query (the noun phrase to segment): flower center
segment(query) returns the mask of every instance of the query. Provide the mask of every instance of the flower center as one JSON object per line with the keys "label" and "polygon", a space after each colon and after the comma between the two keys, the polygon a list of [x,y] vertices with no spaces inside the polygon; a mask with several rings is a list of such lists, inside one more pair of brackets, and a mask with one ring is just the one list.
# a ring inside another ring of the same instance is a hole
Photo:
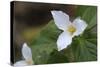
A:
{"label": "flower center", "polygon": [[71,36],[76,30],[76,28],[72,25],[70,25],[67,30],[67,31],[71,33]]}
{"label": "flower center", "polygon": [[32,62],[34,61],[30,60],[25,61],[28,63],[26,64],[32,65],[34,63]]}

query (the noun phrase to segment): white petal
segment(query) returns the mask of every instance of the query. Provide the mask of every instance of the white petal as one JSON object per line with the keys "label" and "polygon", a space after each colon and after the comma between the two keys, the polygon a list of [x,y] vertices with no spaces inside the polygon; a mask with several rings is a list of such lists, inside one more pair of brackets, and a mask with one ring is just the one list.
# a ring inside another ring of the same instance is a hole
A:
{"label": "white petal", "polygon": [[62,50],[67,47],[67,46],[71,44],[72,40],[72,36],[68,33],[66,32],[65,32],[61,33],[61,34],[58,38],[57,43],[58,51]]}
{"label": "white petal", "polygon": [[77,36],[83,33],[87,26],[87,23],[86,22],[82,20],[78,17],[79,18],[76,18],[73,22],[74,26],[75,24],[76,30],[76,32],[72,35],[76,35]]}
{"label": "white petal", "polygon": [[24,43],[22,49],[22,54],[26,61],[27,60],[31,60],[32,58],[32,54],[31,49],[26,45],[28,44]]}
{"label": "white petal", "polygon": [[24,60],[20,61],[19,61],[14,64],[14,67],[22,67],[28,65]]}
{"label": "white petal", "polygon": [[64,30],[66,30],[67,24],[68,26],[71,22],[69,20],[69,16],[63,12],[61,11],[53,11],[55,10],[51,11],[52,15],[54,19],[55,23],[59,29]]}

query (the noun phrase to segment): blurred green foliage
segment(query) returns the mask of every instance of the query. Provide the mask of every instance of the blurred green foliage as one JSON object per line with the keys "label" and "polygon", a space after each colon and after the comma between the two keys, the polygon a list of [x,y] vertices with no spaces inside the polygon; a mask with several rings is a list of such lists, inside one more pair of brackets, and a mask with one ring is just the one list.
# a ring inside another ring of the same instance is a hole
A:
{"label": "blurred green foliage", "polygon": [[[73,62],[92,61],[96,61],[97,59],[97,30],[96,32],[97,26],[97,7],[93,6],[78,6],[77,9],[76,13],[75,18],[80,16],[81,18],[87,22],[88,26],[87,28],[82,35],[78,36],[73,38],[73,41],[71,45],[70,45],[65,49],[59,52],[57,50],[57,46],[56,42],[59,35],[62,31],[58,29],[54,23],[54,21],[52,20],[42,29],[40,33],[38,33],[37,37],[31,42],[31,46],[33,57],[33,61],[34,59],[35,64],[45,64],[58,63]],[[94,29],[95,27],[95,31]]]}
{"label": "blurred green foliage", "polygon": [[32,44],[32,48],[31,46],[33,55],[33,60],[34,60],[36,64],[43,64],[47,63],[48,58],[50,53],[55,49],[57,50],[57,47],[56,42],[58,35],[62,32],[59,30],[58,29],[52,20],[51,22],[50,20],[49,24],[46,25],[37,36],[37,38],[33,40],[31,44]]}

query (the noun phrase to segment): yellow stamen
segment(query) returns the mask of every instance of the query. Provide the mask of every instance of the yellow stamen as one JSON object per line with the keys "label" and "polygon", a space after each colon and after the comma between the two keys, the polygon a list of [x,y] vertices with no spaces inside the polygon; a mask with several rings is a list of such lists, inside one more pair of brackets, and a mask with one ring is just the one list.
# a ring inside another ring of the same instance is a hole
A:
{"label": "yellow stamen", "polygon": [[25,61],[30,65],[34,64],[33,63],[33,62],[34,61],[30,60]]}
{"label": "yellow stamen", "polygon": [[72,34],[71,35],[76,31],[76,28],[72,25],[70,25],[67,30],[68,31]]}

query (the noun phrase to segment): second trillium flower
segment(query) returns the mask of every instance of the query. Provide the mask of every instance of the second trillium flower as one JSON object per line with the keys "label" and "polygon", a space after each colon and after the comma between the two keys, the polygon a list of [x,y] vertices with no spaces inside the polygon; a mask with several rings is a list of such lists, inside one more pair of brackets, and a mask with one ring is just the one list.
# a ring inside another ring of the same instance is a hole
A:
{"label": "second trillium flower", "polygon": [[79,18],[76,18],[72,23],[69,19],[69,16],[65,13],[61,11],[51,11],[53,17],[56,25],[59,29],[63,30],[63,31],[59,36],[57,42],[58,51],[62,50],[68,46],[70,43],[71,45],[72,39],[75,35],[76,36],[77,36],[83,33],[87,26],[86,22],[78,17]]}
{"label": "second trillium flower", "polygon": [[31,49],[26,45],[28,44],[24,43],[22,49],[22,53],[24,60],[21,60],[15,63],[14,66],[15,67],[20,67],[28,65],[30,65],[34,64],[33,60],[32,59],[32,54]]}

